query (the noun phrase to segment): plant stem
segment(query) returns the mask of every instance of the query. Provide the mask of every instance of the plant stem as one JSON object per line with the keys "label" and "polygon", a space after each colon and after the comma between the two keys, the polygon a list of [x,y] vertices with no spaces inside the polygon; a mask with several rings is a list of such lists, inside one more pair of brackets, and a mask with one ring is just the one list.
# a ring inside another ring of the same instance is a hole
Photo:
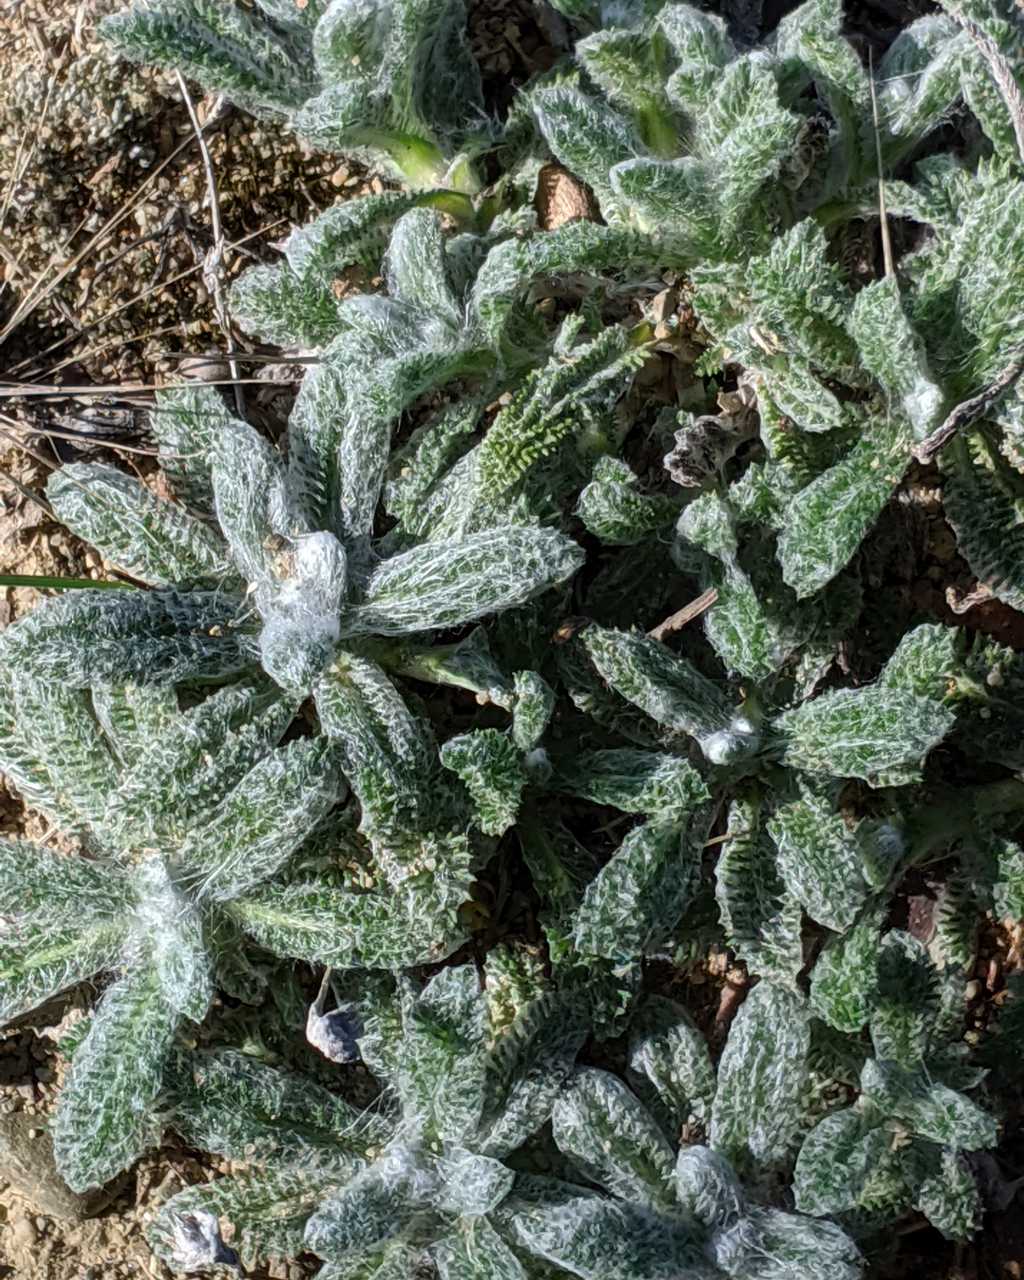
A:
{"label": "plant stem", "polygon": [[32,587],[40,590],[49,589],[63,590],[80,589],[110,589],[133,590],[139,589],[132,584],[115,580],[97,580],[43,575],[1,574],[0,579],[0,588],[23,587]]}

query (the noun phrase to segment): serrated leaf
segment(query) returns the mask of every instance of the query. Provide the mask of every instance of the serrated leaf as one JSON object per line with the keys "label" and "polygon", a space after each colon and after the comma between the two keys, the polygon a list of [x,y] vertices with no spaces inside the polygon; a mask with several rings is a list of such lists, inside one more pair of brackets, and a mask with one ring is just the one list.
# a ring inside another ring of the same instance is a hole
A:
{"label": "serrated leaf", "polygon": [[784,744],[784,760],[792,767],[836,777],[857,777],[875,786],[917,780],[926,754],[944,739],[954,724],[955,716],[935,701],[898,689],[877,685],[865,688],[832,691],[781,715],[774,724]]}
{"label": "serrated leaf", "polygon": [[585,954],[619,961],[641,955],[664,939],[678,921],[694,889],[704,831],[695,839],[683,821],[654,818],[633,829],[587,887],[573,919],[573,936],[576,947]]}
{"label": "serrated leaf", "polygon": [[318,682],[314,691],[322,729],[340,750],[345,773],[361,805],[360,829],[372,839],[400,843],[415,830],[428,827],[432,798],[427,791],[435,768],[435,751],[427,728],[411,711],[384,672],[374,662],[348,654],[340,656]]}
{"label": "serrated leaf", "polygon": [[996,878],[993,888],[993,902],[997,919],[1018,921],[1024,919],[1024,849],[1014,841],[996,838],[991,843],[996,861]]}
{"label": "serrated leaf", "polygon": [[398,1241],[391,1241],[381,1251],[351,1257],[342,1262],[326,1264],[316,1272],[316,1280],[405,1280],[422,1261],[421,1250]]}
{"label": "serrated leaf", "polygon": [[925,945],[910,934],[899,930],[892,930],[883,937],[877,956],[877,986],[870,1018],[870,1032],[876,1056],[910,1069],[924,1059],[939,1016],[939,997],[937,976]]}
{"label": "serrated leaf", "polygon": [[271,1257],[291,1257],[302,1251],[306,1223],[329,1189],[322,1181],[304,1177],[300,1171],[278,1168],[267,1168],[233,1174],[186,1188],[160,1206],[146,1234],[156,1256],[168,1266],[177,1269],[184,1263],[197,1261],[191,1251],[182,1254],[182,1235],[188,1240],[188,1227],[199,1216],[209,1214],[218,1222],[247,1268]]}
{"label": "serrated leaf", "polygon": [[808,1013],[802,998],[765,980],[755,987],[739,1010],[731,1028],[718,1068],[718,1086],[711,1117],[710,1145],[735,1163],[773,1166],[785,1160],[801,1122],[810,1038]]}
{"label": "serrated leaf", "polygon": [[603,805],[609,805],[627,812],[649,814],[665,819],[673,816],[681,819],[697,805],[709,799],[707,787],[697,771],[681,757],[629,748],[620,748],[578,753],[573,757],[559,760],[552,786],[558,790]]}
{"label": "serrated leaf", "polygon": [[611,688],[643,711],[659,724],[695,737],[708,759],[714,763],[724,763],[750,750],[758,735],[744,718],[735,713],[719,688],[661,643],[639,633],[612,630],[591,626],[583,633],[582,642],[597,671]]}
{"label": "serrated leaf", "polygon": [[999,1129],[996,1120],[964,1095],[940,1083],[933,1082],[924,1068],[907,1071],[895,1064],[869,1059],[861,1074],[862,1093],[885,1113],[895,1116],[914,1133],[933,1142],[962,1150],[973,1151],[995,1146]]}
{"label": "serrated leaf", "polygon": [[681,1228],[641,1206],[588,1195],[564,1196],[560,1202],[540,1199],[524,1203],[514,1196],[507,1202],[509,1229],[515,1242],[532,1255],[584,1280],[677,1280],[682,1274],[695,1280],[711,1280],[713,1273],[701,1257],[700,1249]]}
{"label": "serrated leaf", "polygon": [[583,562],[583,554],[576,544],[555,531],[542,528],[514,528],[473,534],[457,542],[427,544],[397,555],[379,566],[369,578],[363,602],[347,615],[344,625],[351,634],[401,635],[422,630],[452,627],[519,605],[572,576]]}
{"label": "serrated leaf", "polygon": [[577,511],[587,530],[608,545],[634,545],[669,523],[677,513],[677,504],[668,496],[643,494],[638,491],[638,478],[625,462],[606,455],[598,459],[594,467],[591,480],[581,491]]}
{"label": "serrated leaf", "polygon": [[224,93],[247,110],[285,112],[299,106],[317,84],[301,45],[296,45],[284,31],[235,6],[212,0],[158,0],[104,19],[101,34],[126,56],[143,63],[178,69],[191,79],[200,81],[209,89]]}
{"label": "serrated leaf", "polygon": [[622,158],[611,168],[607,179],[618,205],[634,210],[640,227],[650,232],[667,225],[690,256],[699,259],[705,255],[717,257],[723,252],[721,210],[716,195],[712,171],[705,162],[692,156],[674,160],[663,160],[638,156],[634,158]]}
{"label": "serrated leaf", "polygon": [[486,835],[500,836],[515,822],[523,791],[528,781],[517,747],[509,737],[497,729],[479,729],[448,740],[441,748],[440,757],[442,765],[460,778],[469,792],[475,811],[475,821]]}
{"label": "serrated leaf", "polygon": [[777,848],[777,867],[789,891],[801,904],[812,920],[843,934],[853,923],[869,891],[861,870],[861,859],[856,839],[842,817],[825,797],[807,789],[801,799],[777,810],[768,823],[768,830]]}
{"label": "serrated leaf", "polygon": [[660,88],[663,72],[660,64],[662,48],[647,31],[612,28],[594,32],[577,43],[576,55],[591,79],[602,89],[613,104],[636,114],[642,140],[658,154],[673,155],[679,150],[679,142],[670,108],[665,103]]}
{"label": "serrated leaf", "polygon": [[341,1261],[351,1255],[376,1248],[397,1237],[424,1205],[425,1194],[430,1190],[429,1179],[424,1175],[419,1151],[399,1143],[390,1146],[367,1168],[360,1173],[342,1189],[321,1202],[306,1224],[304,1239],[305,1248],[328,1261]]}
{"label": "serrated leaf", "polygon": [[880,674],[878,683],[883,687],[901,689],[919,696],[940,700],[947,694],[949,678],[960,668],[958,632],[953,628],[937,624],[923,624],[912,629],[902,638]]}
{"label": "serrated leaf", "polygon": [[182,879],[203,897],[225,902],[244,893],[274,875],[345,793],[332,752],[321,741],[303,740],[289,744],[258,762],[223,800],[215,816],[185,840],[179,855]]}
{"label": "serrated leaf", "polygon": [[445,1237],[432,1246],[430,1252],[442,1280],[527,1280],[527,1273],[516,1256],[485,1218],[476,1218],[460,1225],[459,1231]]}
{"label": "serrated leaf", "polygon": [[709,1122],[716,1085],[707,1042],[683,1007],[659,996],[647,996],[630,1024],[628,1073],[635,1090],[659,1120],[670,1137],[676,1138],[692,1116],[703,1123]]}
{"label": "serrated leaf", "polygon": [[479,1133],[474,1144],[483,1153],[501,1158],[530,1138],[547,1121],[565,1080],[571,1073],[576,1055],[589,1033],[587,1010],[573,992],[548,992],[527,1004],[508,1028],[495,1041],[487,1057],[484,1100]]}
{"label": "serrated leaf", "polygon": [[78,1047],[52,1125],[55,1160],[62,1176],[72,1189],[81,1192],[101,1185],[126,1168],[160,1139],[161,1124],[152,1108],[162,1086],[166,1058],[181,1017],[168,1007],[155,969],[144,964],[129,971],[108,988],[92,1020],[88,1034]]}
{"label": "serrated leaf", "polygon": [[45,923],[53,924],[57,922],[79,924],[113,919],[130,905],[131,897],[116,870],[106,862],[92,860],[80,854],[59,854],[28,842],[0,840],[0,917],[42,917]]}
{"label": "serrated leaf", "polygon": [[440,1212],[476,1219],[494,1210],[512,1189],[516,1176],[514,1171],[506,1167],[498,1160],[457,1147],[450,1150],[438,1163],[442,1184],[432,1203]]}
{"label": "serrated leaf", "polygon": [[753,1280],[785,1280],[795,1274],[807,1280],[860,1280],[863,1274],[862,1258],[852,1240],[835,1224],[769,1208],[754,1207],[734,1230],[736,1240],[723,1241],[720,1236],[714,1243],[721,1247],[733,1274],[749,1277]]}
{"label": "serrated leaf", "polygon": [[671,1183],[674,1162],[672,1149],[653,1119],[625,1085],[607,1072],[585,1067],[576,1072],[557,1101],[552,1114],[552,1130],[557,1147],[575,1163],[588,1178],[618,1198],[669,1209],[674,1200]]}
{"label": "serrated leaf", "polygon": [[204,514],[213,513],[213,494],[209,468],[212,449],[222,427],[231,417],[218,388],[192,383],[158,390],[155,394],[155,406],[150,412],[150,429],[158,445],[160,465],[176,496],[192,508]]}
{"label": "serrated leaf", "polygon": [[537,748],[547,729],[553,713],[556,699],[554,691],[537,671],[524,670],[515,673],[513,680],[515,701],[513,712],[512,738],[517,747],[524,752],[531,752]]}
{"label": "serrated leaf", "polygon": [[773,407],[803,431],[810,434],[841,431],[846,422],[842,404],[806,363],[796,356],[775,356],[759,373],[759,403],[770,397]]}
{"label": "serrated leaf", "polygon": [[823,587],[848,564],[901,479],[910,457],[910,432],[899,421],[883,425],[861,438],[843,459],[813,480],[790,501],[779,537],[778,553],[785,581],[801,597],[812,595]]}
{"label": "serrated leaf", "polygon": [[232,317],[243,330],[264,342],[287,347],[319,348],[328,345],[341,329],[337,299],[327,286],[311,275],[299,275],[286,263],[269,265],[261,264],[249,267],[231,285],[228,296]]}
{"label": "serrated leaf", "polygon": [[858,347],[862,361],[879,382],[911,426],[915,439],[923,440],[940,424],[944,415],[945,399],[929,368],[923,344],[906,315],[895,275],[890,275],[881,280],[870,283],[857,294],[850,315],[849,330]]}
{"label": "serrated leaf", "polygon": [[794,1173],[794,1189],[795,1205],[800,1212],[820,1216],[840,1213],[856,1208],[878,1164],[888,1148],[891,1136],[886,1129],[872,1126],[858,1111],[849,1108],[829,1114],[812,1129],[802,1144]]}
{"label": "serrated leaf", "polygon": [[4,632],[0,647],[11,666],[28,667],[41,678],[55,681],[65,688],[85,688],[95,683],[131,681],[139,683],[221,680],[241,673],[254,665],[254,652],[248,636],[234,625],[240,602],[227,593],[199,591],[80,591],[69,592],[43,605]]}
{"label": "serrated leaf", "polygon": [[983,1212],[983,1205],[976,1181],[968,1165],[955,1150],[943,1149],[937,1168],[918,1188],[915,1197],[916,1207],[946,1239],[962,1241],[970,1239],[975,1233]]}
{"label": "serrated leaf", "polygon": [[214,585],[235,577],[223,543],[207,525],[171,503],[158,498],[139,481],[117,469],[99,464],[78,463],[64,466],[52,474],[46,486],[47,497],[61,521],[87,543],[97,548],[110,562],[141,581],[156,586]]}
{"label": "serrated leaf", "polygon": [[400,215],[421,202],[434,203],[435,196],[396,192],[366,195],[331,206],[311,221],[293,229],[282,246],[288,264],[298,277],[328,284],[347,266],[357,263],[369,269],[377,269],[384,255],[390,228]]}
{"label": "serrated leaf", "polygon": [[[516,304],[536,277],[581,273],[589,275],[617,272],[625,268],[638,269],[659,259],[658,249],[651,238],[634,230],[605,226],[584,220],[574,220],[537,237],[522,241],[516,238],[501,242],[492,248],[478,273],[472,289],[470,308],[482,333],[492,348],[499,349],[508,338]],[[621,341],[621,335],[605,330],[604,344],[615,345]]]}
{"label": "serrated leaf", "polygon": [[715,894],[723,928],[729,944],[754,972],[795,990],[795,977],[803,965],[800,905],[780,875],[776,850],[766,828],[762,796],[752,789],[740,793],[729,808],[728,835],[715,868]]}
{"label": "serrated leaf", "polygon": [[413,303],[454,329],[462,323],[462,310],[449,280],[444,250],[444,239],[440,219],[431,209],[416,208],[404,213],[395,225],[384,262],[384,273],[389,295],[399,301]]}
{"label": "serrated leaf", "polygon": [[433,532],[432,499],[473,444],[482,406],[475,398],[445,408],[413,431],[407,442],[393,451],[388,464],[388,475],[384,488],[384,503],[389,513],[399,521],[403,535],[410,537],[423,537]]}
{"label": "serrated leaf", "polygon": [[595,97],[588,96],[570,85],[538,88],[530,96],[530,104],[539,130],[551,151],[562,164],[600,193],[608,189],[608,175],[613,166],[642,150],[642,143],[628,122]]}
{"label": "serrated leaf", "polygon": [[944,511],[956,535],[960,551],[981,584],[988,587],[998,599],[1015,609],[1024,609],[1024,583],[1020,570],[1024,539],[1019,510],[1022,491],[1019,477],[1008,467],[982,431],[974,431],[953,439],[941,455],[941,464],[945,479],[943,494]]}
{"label": "serrated leaf", "polygon": [[[574,437],[582,437],[581,452],[590,452],[584,432],[589,426],[591,433],[624,392],[623,382],[643,364],[645,349],[624,326],[608,326],[592,340],[572,345],[580,326],[579,320],[567,321],[549,359],[530,373],[499,412],[472,457],[477,507],[490,511],[487,524],[499,523],[511,495],[518,493],[529,499],[529,490],[525,487],[533,469]],[[540,481],[546,491],[537,492],[535,505],[542,513],[561,497],[552,471]]]}
{"label": "serrated leaf", "polygon": [[674,1173],[677,1198],[684,1211],[702,1227],[712,1233],[728,1229],[736,1225],[746,1214],[746,1198],[737,1176],[729,1163],[718,1153],[701,1144],[680,1149]]}
{"label": "serrated leaf", "polygon": [[[278,955],[341,968],[375,968],[398,969],[439,962],[464,943],[467,935],[457,910],[470,899],[471,877],[464,852],[457,861],[446,848],[424,842],[420,849],[424,866],[395,890],[355,893],[311,880],[282,887],[264,887],[225,904],[230,918],[264,947]],[[455,865],[445,865],[449,857]]]}
{"label": "serrated leaf", "polygon": [[202,1022],[214,997],[210,959],[205,943],[202,918],[197,908],[172,881],[164,861],[158,857],[149,857],[139,866],[133,879],[137,895],[135,926],[143,938],[149,940],[149,958],[155,970],[162,997],[171,1010],[196,1022]]}
{"label": "serrated leaf", "polygon": [[897,142],[901,149],[914,144],[949,117],[961,94],[963,42],[955,25],[943,16],[930,14],[913,22],[900,33],[878,65],[877,77],[879,110],[888,137],[886,151],[892,156]]}
{"label": "serrated leaf", "polygon": [[110,801],[107,822],[121,843],[176,848],[198,822],[281,740],[294,714],[294,704],[276,697],[270,685],[241,683],[214,692],[199,704],[180,714],[160,733],[150,736],[124,771]]}
{"label": "serrated leaf", "polygon": [[82,923],[61,922],[59,918],[46,921],[45,917],[8,927],[0,935],[0,1023],[4,1023],[37,1007],[53,995],[114,966],[122,955],[127,921],[99,916]]}
{"label": "serrated leaf", "polygon": [[845,935],[828,940],[810,975],[810,1005],[814,1012],[836,1030],[854,1035],[859,1033],[867,1022],[874,1006],[878,983],[877,960],[882,915],[878,907],[870,907]]}
{"label": "serrated leaf", "polygon": [[[843,326],[853,299],[838,265],[829,260],[829,246],[823,229],[812,219],[804,219],[774,240],[767,254],[748,263],[747,286],[752,294],[752,312],[758,326],[776,336],[788,356],[776,379],[772,360],[763,361],[765,378],[780,408],[804,428],[812,431],[839,427],[842,422],[840,403],[822,385],[815,374],[862,383],[855,347]],[[781,403],[777,394],[803,378],[813,379],[820,389],[817,407],[807,419]]]}
{"label": "serrated leaf", "polygon": [[403,1018],[404,1032],[398,1087],[406,1114],[429,1126],[429,1131],[451,1141],[465,1141],[475,1130],[484,1104],[485,1046],[488,1024],[487,1004],[481,990],[479,977],[474,965],[464,965],[444,970],[429,982]]}
{"label": "serrated leaf", "polygon": [[230,546],[232,555],[247,583],[261,585],[274,578],[274,554],[272,542],[297,531],[286,484],[286,472],[281,457],[267,440],[246,423],[232,422],[223,426],[212,449],[211,472],[218,521]]}
{"label": "serrated leaf", "polygon": [[123,766],[127,766],[148,742],[168,732],[179,715],[178,699],[175,689],[164,686],[148,686],[133,684],[95,685],[92,690],[92,701],[95,715],[113,750]]}
{"label": "serrated leaf", "polygon": [[258,1160],[262,1163],[294,1168],[296,1172],[342,1182],[357,1167],[368,1146],[385,1138],[390,1125],[378,1112],[358,1109],[304,1075],[267,1066],[255,1058],[233,1049],[219,1049],[184,1055],[172,1078],[174,1101],[174,1125],[190,1145],[236,1161]]}
{"label": "serrated leaf", "polygon": [[11,674],[11,683],[19,733],[24,744],[40,764],[54,802],[52,810],[61,816],[74,815],[73,831],[102,830],[111,793],[116,789],[117,770],[110,746],[98,726],[88,693],[36,674],[29,664]]}

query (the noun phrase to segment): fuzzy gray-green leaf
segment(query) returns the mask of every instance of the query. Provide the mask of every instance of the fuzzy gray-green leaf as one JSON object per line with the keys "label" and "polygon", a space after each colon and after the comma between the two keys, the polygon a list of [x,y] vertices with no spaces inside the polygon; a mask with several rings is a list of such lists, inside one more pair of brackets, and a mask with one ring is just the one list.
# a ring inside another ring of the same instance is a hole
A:
{"label": "fuzzy gray-green leaf", "polygon": [[635,1090],[660,1121],[670,1136],[676,1136],[693,1116],[705,1124],[709,1121],[716,1085],[707,1042],[683,1007],[659,996],[647,996],[630,1024],[628,1073]]}
{"label": "fuzzy gray-green leaf", "polygon": [[794,1173],[795,1206],[802,1212],[817,1215],[835,1214],[855,1208],[863,1191],[889,1146],[890,1134],[882,1127],[873,1128],[856,1109],[847,1108],[832,1113],[820,1121],[803,1142]]}
{"label": "fuzzy gray-green leaf", "polygon": [[831,938],[824,947],[811,973],[810,988],[810,1004],[813,1011],[831,1026],[840,1031],[857,1035],[868,1021],[874,1005],[878,982],[877,963],[881,917],[878,908],[866,909],[862,916],[844,936]]}
{"label": "fuzzy gray-green leaf", "polygon": [[69,1186],[78,1191],[100,1186],[123,1170],[160,1139],[160,1124],[152,1109],[162,1085],[166,1057],[180,1018],[167,1005],[155,969],[142,965],[119,979],[107,990],[86,1037],[76,1051],[69,1079],[63,1088],[52,1128],[56,1165]]}
{"label": "fuzzy gray-green leaf", "polygon": [[78,463],[59,468],[47,483],[47,495],[57,515],[73,532],[100,551],[106,559],[131,576],[155,586],[213,585],[234,576],[223,541],[205,524],[172,503],[157,498],[144,484],[121,471],[101,464]]}
{"label": "fuzzy gray-green leaf", "polygon": [[551,1125],[558,1148],[575,1162],[587,1177],[621,1199],[666,1207],[672,1204],[671,1182],[674,1162],[673,1151],[652,1118],[625,1085],[606,1071],[583,1067],[571,1078],[554,1108]]}
{"label": "fuzzy gray-green leaf", "polygon": [[802,998],[765,980],[755,987],[740,1009],[732,1025],[718,1069],[718,1087],[711,1118],[711,1146],[735,1162],[771,1167],[786,1159],[801,1120],[810,1040],[808,1012]]}
{"label": "fuzzy gray-green leaf", "polygon": [[778,851],[777,867],[789,890],[798,900],[812,919],[839,933],[845,932],[853,922],[868,893],[868,887],[861,869],[861,859],[856,841],[842,817],[826,799],[808,790],[800,800],[778,809],[767,827]]}
{"label": "fuzzy gray-green leaf", "polygon": [[512,528],[473,534],[458,542],[426,544],[387,560],[370,576],[363,603],[351,612],[347,624],[351,631],[390,635],[400,635],[423,630],[455,626],[522,604],[541,592],[566,580],[582,565],[583,554],[576,544],[553,530],[541,528]]}
{"label": "fuzzy gray-green leaf", "polygon": [[801,598],[815,593],[827,584],[851,559],[901,479],[910,457],[910,431],[900,422],[892,422],[864,435],[842,460],[816,478],[790,502],[777,549],[785,580]]}
{"label": "fuzzy gray-green leaf", "polygon": [[730,805],[727,838],[715,868],[715,893],[723,928],[729,944],[753,972],[794,990],[796,976],[803,965],[800,904],[780,875],[777,852],[766,828],[763,796],[755,789],[741,792]]}
{"label": "fuzzy gray-green leaf", "polygon": [[576,945],[582,953],[620,960],[636,956],[663,939],[678,921],[692,892],[700,855],[683,821],[653,818],[632,830],[586,889],[574,919],[573,935]]}
{"label": "fuzzy gray-green leaf", "polygon": [[554,785],[559,790],[602,805],[609,805],[627,812],[649,814],[666,818],[672,815],[681,817],[710,797],[705,783],[695,769],[682,757],[628,748],[618,748],[579,753],[558,763]]}
{"label": "fuzzy gray-green leaf", "polygon": [[519,752],[511,739],[497,729],[479,729],[448,740],[440,750],[441,763],[460,778],[468,790],[475,809],[476,821],[485,834],[500,836],[515,822],[523,790],[528,781]]}
{"label": "fuzzy gray-green leaf", "polygon": [[695,736],[709,760],[719,764],[750,750],[755,737],[752,728],[735,716],[724,694],[685,660],[676,656],[663,644],[639,633],[618,631],[592,626],[582,636],[583,643],[597,671],[611,688],[643,711],[660,725]]}
{"label": "fuzzy gray-green leaf", "polygon": [[888,780],[912,781],[918,777],[927,753],[944,739],[954,724],[954,715],[935,701],[898,689],[877,685],[868,688],[831,691],[782,715],[774,724],[784,744],[784,759],[792,767],[834,776],[862,778],[871,785],[885,785]]}

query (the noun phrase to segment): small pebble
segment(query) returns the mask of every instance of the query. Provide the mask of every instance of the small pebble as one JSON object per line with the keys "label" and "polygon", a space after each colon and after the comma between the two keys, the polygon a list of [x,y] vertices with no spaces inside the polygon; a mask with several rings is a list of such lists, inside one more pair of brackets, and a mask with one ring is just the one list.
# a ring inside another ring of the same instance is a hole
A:
{"label": "small pebble", "polygon": [[19,1218],[10,1226],[10,1233],[12,1240],[17,1247],[26,1248],[32,1247],[37,1242],[37,1232],[34,1224],[29,1218]]}

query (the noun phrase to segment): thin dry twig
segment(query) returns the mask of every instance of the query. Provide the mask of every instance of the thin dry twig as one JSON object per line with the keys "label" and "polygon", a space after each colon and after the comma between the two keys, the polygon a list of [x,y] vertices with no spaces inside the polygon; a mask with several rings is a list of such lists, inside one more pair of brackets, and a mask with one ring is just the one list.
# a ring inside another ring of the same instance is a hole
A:
{"label": "thin dry twig", "polygon": [[680,630],[712,607],[717,600],[718,594],[716,588],[710,588],[685,606],[665,619],[648,633],[651,638],[660,641],[670,634]]}
{"label": "thin dry twig", "polygon": [[59,464],[53,460],[47,458],[0,426],[0,438],[4,439],[15,448],[20,450],[44,467],[49,471],[56,470]]}
{"label": "thin dry twig", "polygon": [[988,63],[992,76],[1008,110],[1014,133],[1020,160],[1024,165],[1024,99],[1010,64],[1004,56],[993,39],[986,34],[974,21],[955,9],[950,9],[951,13]]}
{"label": "thin dry twig", "polygon": [[[177,383],[145,383],[61,386],[56,384],[28,384],[20,383],[6,384],[0,383],[0,399],[16,400],[23,399],[62,399],[85,396],[116,397],[122,399],[144,392],[154,392],[183,384]],[[237,383],[246,386],[288,385],[295,380],[290,378],[240,378]],[[227,378],[206,380],[205,386],[236,386],[236,379]]]}
{"label": "thin dry twig", "polygon": [[[79,332],[60,338],[41,351],[26,357],[9,370],[10,375],[18,375],[29,365],[47,355],[83,338],[86,334],[108,323],[120,314],[151,296],[203,270],[203,263],[188,268],[146,289],[84,327]],[[226,246],[230,249],[238,249],[250,241],[266,235],[287,220],[282,217]],[[88,359],[96,353],[92,348],[69,357],[44,374],[31,373],[27,375],[29,380],[39,377],[50,378],[70,363]]]}
{"label": "thin dry twig", "polygon": [[68,441],[80,444],[90,444],[114,451],[149,457],[163,457],[159,449],[125,445],[109,440],[98,432],[94,437],[86,432],[65,431],[61,429],[22,422],[4,415],[0,414],[0,420],[11,427],[33,435]]}
{"label": "thin dry twig", "polygon": [[1012,387],[1024,372],[1024,347],[1022,347],[993,382],[979,393],[955,407],[935,431],[913,448],[913,455],[921,463],[929,463],[954,435],[984,416]]}
{"label": "thin dry twig", "polygon": [[[206,179],[213,237],[213,245],[203,263],[203,280],[213,297],[218,322],[230,349],[233,343],[230,317],[224,293],[223,270],[226,244],[223,230],[216,177],[211,155],[189,91],[184,76],[178,71],[176,76],[193,128],[201,156]],[[240,383],[237,362],[229,358],[229,367],[234,383],[235,404],[240,417],[245,418],[245,405]],[[211,118],[215,118],[225,109],[226,101],[222,96],[217,99],[211,112]]]}
{"label": "thin dry twig", "polygon": [[28,500],[38,505],[50,519],[55,519],[51,506],[45,497],[25,485],[6,469],[0,467],[0,479],[8,484]]}

